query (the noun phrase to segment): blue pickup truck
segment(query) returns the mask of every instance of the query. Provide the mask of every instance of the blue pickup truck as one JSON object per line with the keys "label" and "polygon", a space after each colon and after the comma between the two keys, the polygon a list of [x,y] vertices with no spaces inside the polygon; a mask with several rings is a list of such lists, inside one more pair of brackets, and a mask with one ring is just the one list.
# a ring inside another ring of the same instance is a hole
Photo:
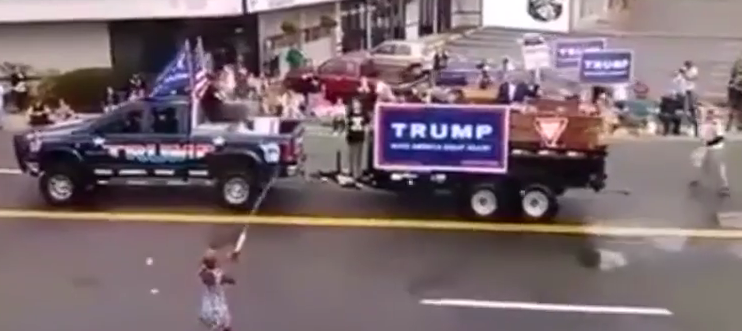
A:
{"label": "blue pickup truck", "polygon": [[47,203],[56,206],[68,205],[86,200],[99,187],[105,185],[208,185],[214,187],[219,202],[230,208],[248,209],[256,195],[268,189],[275,179],[300,173],[305,158],[302,146],[303,124],[296,120],[281,120],[275,131],[270,133],[259,132],[253,128],[255,121],[249,120],[226,123],[204,123],[193,125],[197,121],[187,97],[172,97],[139,100],[126,103],[108,113],[92,119],[72,120],[18,134],[14,138],[15,153],[20,170],[39,179],[39,190]]}

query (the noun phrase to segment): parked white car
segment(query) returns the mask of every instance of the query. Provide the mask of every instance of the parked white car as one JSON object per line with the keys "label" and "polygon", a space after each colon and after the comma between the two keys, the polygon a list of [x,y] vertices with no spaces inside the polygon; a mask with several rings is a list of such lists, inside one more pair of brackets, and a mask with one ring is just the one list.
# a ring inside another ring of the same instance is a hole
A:
{"label": "parked white car", "polygon": [[412,74],[416,76],[432,69],[435,50],[423,42],[417,41],[391,40],[382,42],[382,43],[370,51],[370,55],[374,63],[381,67],[393,68],[399,70],[409,70]]}

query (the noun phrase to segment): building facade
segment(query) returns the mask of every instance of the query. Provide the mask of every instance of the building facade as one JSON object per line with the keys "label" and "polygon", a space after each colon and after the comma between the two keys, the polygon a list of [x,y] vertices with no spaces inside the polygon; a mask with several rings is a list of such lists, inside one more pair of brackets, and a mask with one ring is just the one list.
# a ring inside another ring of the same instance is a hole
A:
{"label": "building facade", "polygon": [[466,11],[479,6],[479,0],[128,0],[13,0],[0,2],[0,64],[24,65],[39,71],[66,71],[84,67],[114,67],[132,71],[157,72],[169,59],[186,37],[203,36],[205,45],[218,62],[231,62],[239,58],[256,71],[270,54],[282,56],[292,45],[301,49],[310,60],[319,63],[341,52],[372,48],[387,39],[414,39],[429,34],[442,32],[462,23],[462,3],[467,3]]}

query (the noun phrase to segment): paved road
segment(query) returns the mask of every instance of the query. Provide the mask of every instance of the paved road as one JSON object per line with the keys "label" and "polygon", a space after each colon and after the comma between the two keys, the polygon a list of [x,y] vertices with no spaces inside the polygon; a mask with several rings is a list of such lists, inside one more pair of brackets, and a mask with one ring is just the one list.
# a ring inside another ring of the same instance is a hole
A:
{"label": "paved road", "polygon": [[[494,325],[509,330],[541,330],[555,327],[572,330],[739,330],[741,324],[734,309],[741,303],[737,281],[742,274],[738,243],[666,238],[647,240],[624,240],[520,234],[459,233],[394,230],[252,226],[242,262],[232,268],[241,284],[231,292],[237,329],[266,330],[306,329],[341,330],[491,330]],[[40,220],[5,220],[0,226],[0,263],[4,264],[0,277],[0,327],[4,330],[74,330],[196,329],[195,314],[199,292],[194,278],[197,257],[206,243],[232,241],[239,226],[67,222]],[[577,194],[566,197],[562,222],[596,222],[620,225],[653,226],[715,227],[710,217],[715,201],[703,190],[698,194],[710,203],[701,203],[687,191],[685,183],[693,171],[687,159],[693,142],[624,142],[613,146],[610,163],[611,188],[632,190],[632,196]],[[291,181],[282,184],[269,194],[260,213],[270,215],[288,214],[375,218],[453,218],[452,208],[446,200],[401,200],[385,194],[347,191],[328,185]],[[209,192],[184,192],[128,190],[106,192],[92,209],[221,213],[209,203]],[[456,298],[529,303],[655,307],[671,311],[674,316],[613,315],[513,310],[439,307],[421,305],[419,300]],[[4,190],[0,190],[0,209],[45,209],[37,195],[34,181],[18,175],[1,175]],[[622,252],[629,264],[607,273],[584,267],[577,258],[597,247]],[[339,139],[318,136],[307,140],[312,169],[331,167],[333,150],[342,146]],[[0,137],[0,168],[14,167],[5,135]],[[742,143],[731,145],[731,170],[742,166]],[[742,206],[738,193],[720,207],[729,210]],[[742,188],[740,174],[732,173],[733,183]],[[153,267],[144,265],[149,256],[155,260]]]}

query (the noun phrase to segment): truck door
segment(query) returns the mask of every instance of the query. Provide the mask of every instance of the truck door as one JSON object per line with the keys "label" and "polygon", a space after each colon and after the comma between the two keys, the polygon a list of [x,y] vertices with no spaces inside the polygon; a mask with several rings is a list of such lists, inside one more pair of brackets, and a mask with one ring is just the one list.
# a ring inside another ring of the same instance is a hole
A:
{"label": "truck door", "polygon": [[147,105],[143,103],[135,103],[102,117],[94,124],[90,139],[81,145],[81,153],[86,161],[98,176],[146,176],[146,170],[142,161],[148,153],[149,141],[145,131],[145,116]]}
{"label": "truck door", "polygon": [[194,140],[190,134],[190,124],[189,120],[190,110],[187,105],[160,105],[152,108],[150,126],[147,130],[153,142],[155,142],[157,155],[157,162],[149,162],[150,172],[157,177],[175,176],[179,178],[184,178],[190,176],[199,176],[197,173],[206,171],[204,160],[205,155],[213,151],[213,142],[204,140],[203,142]]}

